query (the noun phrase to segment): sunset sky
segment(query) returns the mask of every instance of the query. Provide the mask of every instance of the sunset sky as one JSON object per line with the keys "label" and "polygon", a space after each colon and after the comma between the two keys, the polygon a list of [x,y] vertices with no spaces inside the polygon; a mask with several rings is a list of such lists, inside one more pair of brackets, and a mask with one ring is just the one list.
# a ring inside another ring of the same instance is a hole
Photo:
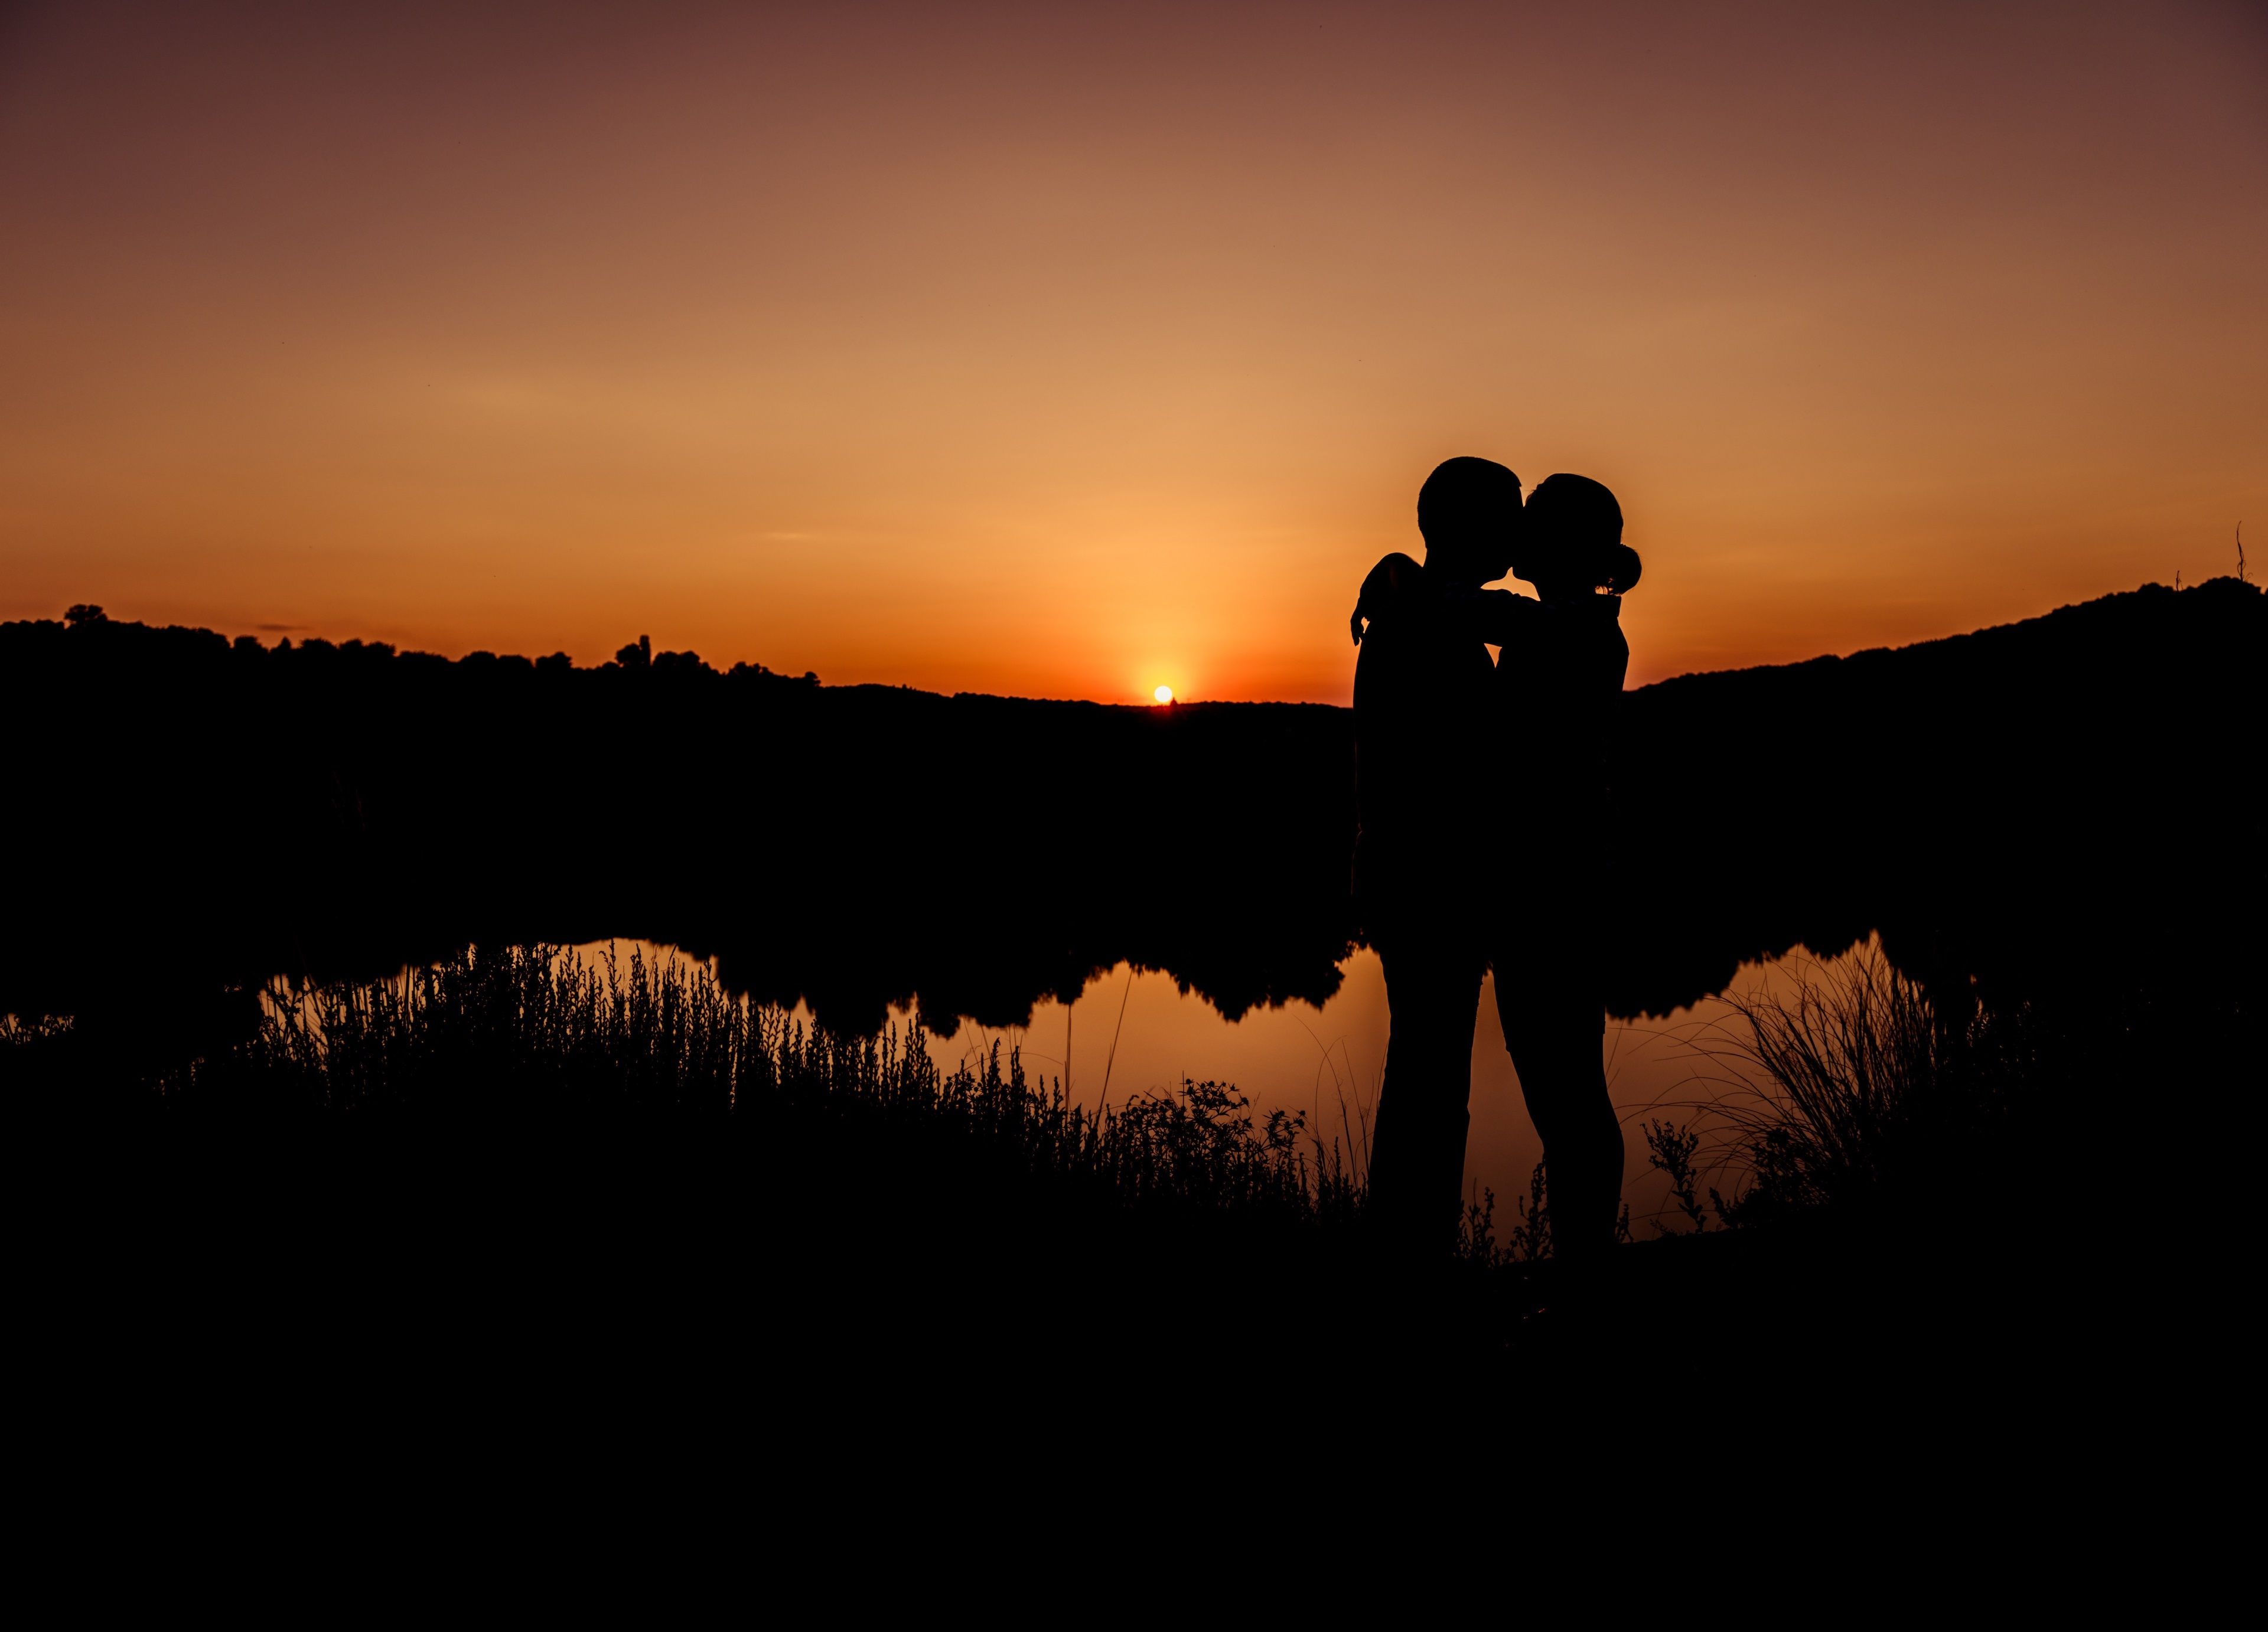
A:
{"label": "sunset sky", "polygon": [[601,659],[630,637],[825,678],[1135,702],[1162,683],[1189,697],[1346,700],[1354,586],[1381,551],[1412,548],[1418,482],[1452,453],[1594,475],[1618,491],[1646,574],[1625,606],[1634,680],[1950,634],[2142,583],[2233,570],[2235,525],[2268,563],[2268,11],[2252,4],[1926,4],[410,6],[14,5],[0,9],[0,617],[50,616],[87,599],[123,618]]}

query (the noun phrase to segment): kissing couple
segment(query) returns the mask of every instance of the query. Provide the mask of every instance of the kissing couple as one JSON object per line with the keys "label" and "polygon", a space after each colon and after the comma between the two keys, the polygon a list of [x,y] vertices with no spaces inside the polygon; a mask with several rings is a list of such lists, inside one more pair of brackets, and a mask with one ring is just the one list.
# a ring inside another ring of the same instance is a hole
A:
{"label": "kissing couple", "polygon": [[[1520,478],[1502,463],[1468,456],[1445,460],[1424,482],[1417,504],[1425,561],[1391,553],[1366,576],[1351,623],[1359,651],[1354,691],[1359,830],[1351,879],[1359,913],[1384,967],[1391,1030],[1369,1165],[1370,1208],[1384,1238],[1397,1249],[1430,1256],[1447,1250],[1461,1215],[1472,1051],[1481,983],[1491,964],[1504,1037],[1543,1147],[1555,1255],[1570,1264],[1596,1261],[1615,1241],[1625,1151],[1602,1069],[1605,885],[1616,864],[1608,850],[1604,756],[1609,711],[1623,687],[1630,651],[1619,625],[1620,596],[1638,581],[1640,560],[1622,540],[1622,511],[1608,488],[1582,475],[1552,474],[1523,500]],[[1533,584],[1536,598],[1483,587],[1509,576]]]}

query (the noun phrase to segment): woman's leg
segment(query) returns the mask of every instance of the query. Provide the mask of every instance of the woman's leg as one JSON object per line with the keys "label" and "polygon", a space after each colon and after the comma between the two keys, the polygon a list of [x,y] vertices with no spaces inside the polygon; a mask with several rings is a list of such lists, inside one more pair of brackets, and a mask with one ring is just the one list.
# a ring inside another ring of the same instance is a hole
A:
{"label": "woman's leg", "polygon": [[1592,1258],[1612,1246],[1619,1213],[1625,1155],[1621,1128],[1609,1093],[1602,1062],[1604,1007],[1588,994],[1580,969],[1572,978],[1564,959],[1570,948],[1552,943],[1516,946],[1497,960],[1496,999],[1505,1036],[1531,1118],[1543,1141],[1555,1254],[1568,1261]]}

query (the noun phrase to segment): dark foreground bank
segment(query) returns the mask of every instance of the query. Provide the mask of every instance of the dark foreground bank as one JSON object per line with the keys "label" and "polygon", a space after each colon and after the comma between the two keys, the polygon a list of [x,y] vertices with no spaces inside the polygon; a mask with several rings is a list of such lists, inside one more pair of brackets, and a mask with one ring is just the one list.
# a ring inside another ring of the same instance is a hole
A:
{"label": "dark foreground bank", "polygon": [[1005,1391],[1042,1414],[1069,1397],[1169,1408],[1229,1445],[1276,1411],[1335,1400],[1364,1435],[1526,1437],[1653,1409],[1718,1418],[1817,1408],[1844,1415],[1845,1453],[1903,1423],[1994,1415],[2014,1429],[2169,1351],[2209,1360],[2197,1303],[2157,1245],[2101,1231],[2107,1198],[2048,1219],[2000,1200],[2013,1163],[2070,1160],[2082,1147],[2055,1134],[2086,1101],[2058,1055],[1970,1020],[1940,1026],[1911,987],[1876,1040],[1909,1049],[1859,1103],[1756,1129],[1748,1178],[1695,1234],[1630,1244],[1595,1282],[1469,1232],[1459,1253],[1419,1265],[1374,1250],[1351,1153],[1291,1119],[1255,1120],[1232,1090],[1204,1083],[1086,1114],[1000,1055],[946,1072],[906,1039],[811,1033],[683,966],[585,965],[552,949],[484,948],[398,981],[272,990],[247,1039],[133,1091],[93,1101],[75,1093],[66,1037],[19,1032],[6,1044],[11,1084],[38,1128],[33,1262],[63,1313],[41,1329],[77,1377],[310,1410],[464,1412],[488,1400],[587,1412],[592,1399],[727,1401],[803,1430],[806,1410],[895,1412]]}

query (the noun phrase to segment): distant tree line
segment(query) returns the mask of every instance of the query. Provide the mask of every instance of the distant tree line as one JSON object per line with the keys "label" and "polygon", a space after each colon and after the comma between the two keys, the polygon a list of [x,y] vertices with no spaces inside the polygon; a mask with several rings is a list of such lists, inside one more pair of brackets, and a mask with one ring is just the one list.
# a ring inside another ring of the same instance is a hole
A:
{"label": "distant tree line", "polygon": [[[854,1029],[917,994],[930,1017],[1007,1023],[1121,958],[1169,971],[1234,1015],[1256,1003],[1329,996],[1359,930],[1345,893],[1352,825],[1351,717],[1320,704],[1116,706],[843,686],[630,643],[607,665],[477,652],[455,661],[371,642],[277,641],[113,621],[84,604],[61,620],[0,624],[14,774],[0,820],[11,878],[0,1008],[81,1013],[158,984],[187,989],[276,971],[368,974],[467,943],[647,937],[720,955],[728,981]],[[1613,745],[1622,864],[1597,886],[1621,933],[1613,998],[1618,1012],[1664,1011],[1722,983],[1740,960],[1804,943],[1824,953],[1878,929],[1898,961],[1933,981],[2110,993],[2235,1014],[2257,988],[2264,821],[2253,784],[2264,699],[2262,593],[2225,578],[2176,593],[2154,585],[2003,628],[1892,651],[1676,679],[1627,694]],[[1513,841],[1491,866],[1540,867]]]}
{"label": "distant tree line", "polygon": [[1343,899],[1351,819],[1344,711],[1305,704],[1127,708],[821,684],[744,662],[721,673],[692,652],[653,651],[643,637],[600,666],[477,652],[456,660],[362,642],[229,640],[210,630],[112,622],[84,606],[66,621],[0,624],[0,662],[26,774],[4,832],[22,888],[4,975],[13,1007],[78,1007],[132,969],[372,971],[480,937],[523,940],[643,935],[722,954],[747,986],[788,1001],[806,996],[844,1024],[878,1019],[883,1000],[921,993],[935,1012],[1005,1021],[1123,956],[1174,969],[1230,1007],[1331,990],[1349,940]]}

